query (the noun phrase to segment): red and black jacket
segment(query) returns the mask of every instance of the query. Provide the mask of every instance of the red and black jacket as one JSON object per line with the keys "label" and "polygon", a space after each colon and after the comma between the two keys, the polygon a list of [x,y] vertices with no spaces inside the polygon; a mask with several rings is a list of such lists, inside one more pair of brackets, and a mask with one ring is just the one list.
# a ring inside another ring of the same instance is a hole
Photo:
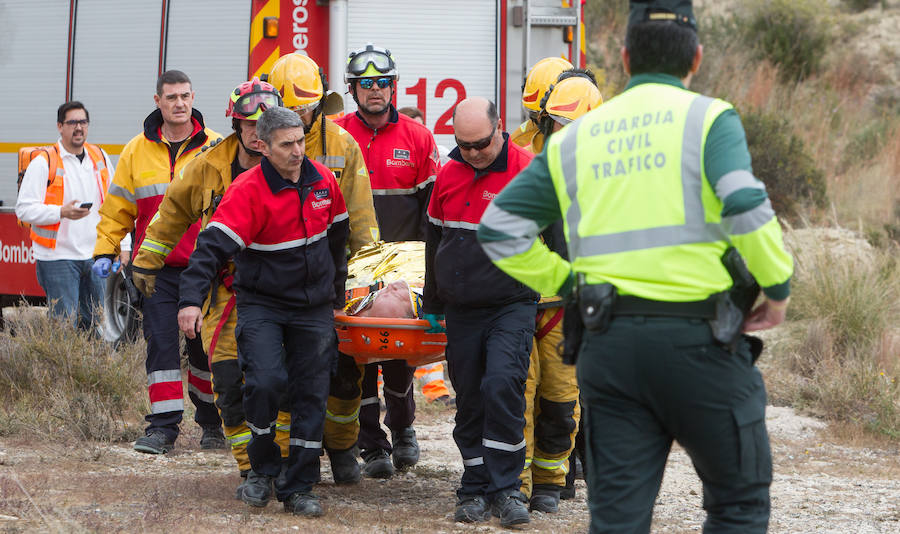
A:
{"label": "red and black jacket", "polygon": [[435,177],[440,166],[440,157],[432,134],[426,127],[414,120],[397,112],[391,105],[388,123],[380,129],[372,129],[357,112],[343,116],[334,122],[350,133],[359,145],[363,153],[370,179],[375,210],[382,241],[424,240],[426,213],[429,197]]}
{"label": "red and black jacket", "polygon": [[476,170],[462,159],[458,147],[450,153],[451,160],[438,173],[429,205],[426,238],[426,272],[423,307],[424,313],[443,313],[445,305],[457,307],[494,307],[517,302],[537,302],[539,295],[497,268],[486,255],[476,237],[477,228],[483,214],[490,202],[534,157],[531,153],[508,141],[508,134],[503,134],[505,139],[503,149],[493,163],[485,169]]}
{"label": "red and black jacket", "polygon": [[206,229],[201,232],[187,269],[181,274],[179,307],[201,306],[217,273],[229,258],[234,257],[236,268],[234,286],[238,305],[257,304],[278,308],[316,307],[330,302],[335,309],[343,307],[345,300],[344,287],[347,275],[346,244],[349,234],[349,220],[343,197],[331,171],[320,163],[304,158],[300,179],[296,184],[283,178],[264,156],[261,164],[241,174],[230,186]]}

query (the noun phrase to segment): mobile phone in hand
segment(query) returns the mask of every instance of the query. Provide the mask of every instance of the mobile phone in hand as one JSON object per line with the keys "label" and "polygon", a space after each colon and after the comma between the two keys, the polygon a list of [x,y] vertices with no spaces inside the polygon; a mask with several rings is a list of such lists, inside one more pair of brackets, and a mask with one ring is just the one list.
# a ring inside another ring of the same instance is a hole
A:
{"label": "mobile phone in hand", "polygon": [[84,209],[89,209],[92,207],[93,203],[91,202],[84,202],[79,205],[79,208]]}

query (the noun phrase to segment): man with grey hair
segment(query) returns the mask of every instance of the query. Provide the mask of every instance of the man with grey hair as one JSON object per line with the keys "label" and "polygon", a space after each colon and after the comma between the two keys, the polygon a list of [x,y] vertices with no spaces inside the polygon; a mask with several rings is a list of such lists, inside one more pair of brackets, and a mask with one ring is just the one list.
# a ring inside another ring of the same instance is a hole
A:
{"label": "man with grey hair", "polygon": [[[180,328],[191,339],[202,326],[201,307],[214,277],[229,258],[234,257],[238,320],[235,331],[240,365],[244,375],[243,405],[251,437],[247,450],[251,466],[241,497],[249,506],[265,507],[274,492],[286,511],[305,516],[321,516],[323,511],[311,488],[319,479],[319,465],[330,370],[338,351],[332,315],[343,313],[347,266],[345,248],[349,233],[348,215],[342,194],[329,168],[305,157],[304,127],[297,113],[278,107],[265,111],[256,124],[262,155],[261,164],[240,175],[230,186],[206,229],[201,233],[187,269],[182,273],[178,320]],[[279,476],[282,464],[279,447],[274,440],[279,400],[287,394],[291,409],[290,452],[284,476]]]}

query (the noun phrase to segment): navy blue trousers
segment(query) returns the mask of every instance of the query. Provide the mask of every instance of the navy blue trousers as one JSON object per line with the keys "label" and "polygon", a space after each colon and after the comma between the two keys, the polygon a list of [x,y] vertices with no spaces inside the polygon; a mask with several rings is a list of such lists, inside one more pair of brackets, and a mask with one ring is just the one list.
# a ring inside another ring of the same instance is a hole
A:
{"label": "navy blue trousers", "polygon": [[[177,321],[179,293],[178,288],[180,274],[184,269],[166,266],[157,273],[154,294],[142,300],[143,333],[147,346],[146,368],[151,411],[145,418],[149,424],[147,430],[161,430],[173,441],[177,438],[184,408],[181,364],[180,331]],[[194,340],[186,339],[186,349],[188,357],[188,394],[195,407],[195,421],[201,425],[221,425],[221,420],[214,403],[209,364],[199,334]]]}
{"label": "navy blue trousers", "polygon": [[332,366],[337,357],[337,339],[333,324],[333,312],[330,304],[314,308],[278,309],[257,305],[239,303],[236,336],[239,362],[244,375],[243,404],[251,437],[247,450],[251,466],[255,472],[275,477],[279,474],[282,462],[279,446],[274,441],[277,415],[285,394],[289,400],[291,417],[289,456],[284,484],[276,487],[277,499],[283,501],[296,492],[308,492],[319,479],[319,457],[321,453],[326,403]]}
{"label": "navy blue trousers", "polygon": [[361,387],[362,393],[359,419],[360,423],[359,446],[363,451],[370,449],[384,449],[390,453],[393,449],[380,423],[380,409],[377,386],[378,366],[381,366],[384,382],[384,393],[386,412],[384,423],[391,430],[398,431],[411,426],[415,418],[415,405],[412,386],[415,368],[408,366],[404,360],[391,360],[366,365]]}
{"label": "navy blue trousers", "polygon": [[447,347],[446,355],[450,380],[457,395],[456,423],[453,434],[463,459],[464,470],[457,496],[483,495],[489,498],[518,490],[526,456],[524,433],[525,387],[534,332],[536,306],[532,303],[513,303],[502,307],[465,309],[446,308]]}

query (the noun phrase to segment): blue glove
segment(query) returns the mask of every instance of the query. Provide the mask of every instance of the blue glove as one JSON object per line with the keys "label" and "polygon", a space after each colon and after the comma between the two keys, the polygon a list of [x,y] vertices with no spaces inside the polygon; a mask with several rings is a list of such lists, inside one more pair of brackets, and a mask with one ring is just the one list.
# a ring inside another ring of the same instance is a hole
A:
{"label": "blue glove", "polygon": [[112,272],[118,272],[118,271],[121,266],[121,263],[117,258],[111,266]]}
{"label": "blue glove", "polygon": [[422,317],[430,323],[430,328],[425,333],[445,333],[446,331],[445,327],[438,322],[444,320],[444,314],[433,314],[427,313]]}
{"label": "blue glove", "polygon": [[95,260],[91,268],[92,272],[101,278],[106,278],[110,275],[112,268],[112,260],[109,258],[103,257]]}

